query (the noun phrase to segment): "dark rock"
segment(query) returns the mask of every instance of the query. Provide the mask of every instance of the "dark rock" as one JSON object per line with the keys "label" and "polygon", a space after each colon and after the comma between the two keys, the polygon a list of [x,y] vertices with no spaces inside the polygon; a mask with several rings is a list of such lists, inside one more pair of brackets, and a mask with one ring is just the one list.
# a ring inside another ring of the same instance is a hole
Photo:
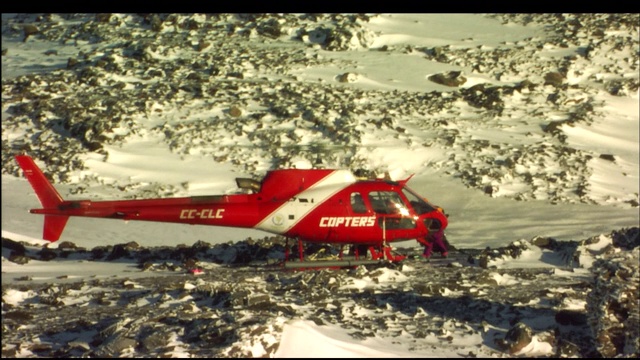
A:
{"label": "dark rock", "polygon": [[239,117],[242,115],[242,111],[236,106],[234,106],[229,109],[229,115],[235,118]]}
{"label": "dark rock", "polygon": [[[497,281],[490,272],[483,272],[482,273],[478,275],[475,279],[475,281],[477,284],[493,286],[497,286],[498,285]],[[481,257],[482,258],[480,259],[485,258],[487,257]]]}
{"label": "dark rock", "polygon": [[15,358],[18,352],[18,347],[16,346],[10,348],[6,347],[3,346],[2,353],[2,357],[5,358]]}
{"label": "dark rock", "polygon": [[565,78],[561,73],[557,72],[549,72],[545,74],[544,79],[545,80],[544,85],[551,85],[555,87],[559,87],[562,85]]}
{"label": "dark rock", "polygon": [[581,357],[580,347],[574,343],[564,339],[559,339],[557,346],[556,356],[562,358],[572,358]]}
{"label": "dark rock", "polygon": [[250,294],[245,297],[245,305],[251,308],[262,307],[269,306],[270,302],[270,296],[267,294]]}
{"label": "dark rock", "polygon": [[615,156],[611,154],[601,154],[599,157],[599,158],[613,162],[615,162]]}
{"label": "dark rock", "polygon": [[482,108],[493,111],[499,115],[504,111],[504,102],[501,97],[502,95],[502,87],[486,87],[485,84],[478,84],[466,89],[461,90],[464,100],[468,102],[472,106],[478,108]]}
{"label": "dark rock", "polygon": [[140,245],[136,242],[135,241],[131,241],[127,243],[126,244],[126,248],[129,250],[133,250],[140,249]]}
{"label": "dark rock", "polygon": [[50,305],[48,306],[60,307],[64,306],[64,303],[59,297],[60,294],[55,294],[51,295],[44,295],[40,297],[40,303],[43,304]]}
{"label": "dark rock", "polygon": [[237,337],[233,328],[229,327],[222,328],[216,328],[204,333],[201,333],[199,336],[200,340],[207,344],[216,345],[220,345],[227,344],[235,340]]}
{"label": "dark rock", "polygon": [[522,91],[522,89],[526,89],[530,91],[534,90],[536,86],[537,85],[528,80],[523,80],[514,86],[514,90],[515,89],[519,91]]}
{"label": "dark rock", "polygon": [[150,19],[151,29],[156,32],[160,32],[162,30],[163,26],[163,20],[157,14],[153,14]]}
{"label": "dark rock", "polygon": [[274,39],[279,37],[282,35],[281,26],[277,19],[273,18],[265,20],[259,23],[257,28],[257,32],[261,35]]}
{"label": "dark rock", "polygon": [[566,310],[564,309],[557,312],[555,316],[556,322],[562,325],[572,325],[581,326],[587,324],[587,317],[585,313],[580,311],[570,310]]}
{"label": "dark rock", "polygon": [[331,36],[331,29],[329,29],[323,26],[319,26],[312,30],[307,32],[308,38],[311,43],[314,43],[324,45],[327,43]]}
{"label": "dark rock", "polygon": [[23,255],[17,254],[12,251],[8,259],[9,261],[22,265],[26,264],[32,259],[28,257]]}
{"label": "dark rock", "polygon": [[192,246],[192,249],[198,252],[206,251],[211,248],[211,244],[207,242],[201,240],[197,240]]}
{"label": "dark rock", "polygon": [[611,235],[613,242],[612,242],[614,246],[630,250],[640,246],[640,227],[632,227],[630,228],[625,228],[618,231],[612,231]]}
{"label": "dark rock", "polygon": [[131,257],[133,251],[138,249],[141,247],[137,242],[133,241],[125,244],[118,244],[114,245],[112,250],[106,260],[113,260],[118,259],[124,257]]}
{"label": "dark rock", "polygon": [[619,335],[615,336],[611,336],[612,334],[605,332],[600,332],[596,338],[596,346],[599,353],[603,358],[613,358],[623,349],[619,349],[616,345],[616,343],[620,343]]}
{"label": "dark rock", "polygon": [[638,207],[640,206],[640,202],[639,204],[638,200],[632,199],[625,202],[629,204],[633,207]]}
{"label": "dark rock", "polygon": [[92,259],[96,260],[98,259],[102,259],[109,250],[106,246],[96,246],[98,247],[94,247],[91,251],[92,257]]}
{"label": "dark rock", "polygon": [[518,352],[531,343],[533,338],[532,329],[527,325],[521,322],[517,322],[506,334],[504,340],[498,343],[502,350],[506,351],[510,354],[514,354]]}
{"label": "dark rock", "polygon": [[553,250],[557,245],[557,240],[553,238],[549,237],[546,237],[539,236],[532,238],[531,243],[531,244],[537,246],[541,248],[549,249]]}
{"label": "dark rock", "polygon": [[337,81],[343,83],[349,83],[353,82],[357,80],[358,75],[354,73],[344,73],[337,76]]}
{"label": "dark rock", "polygon": [[129,348],[133,349],[137,346],[137,342],[135,339],[123,336],[117,334],[110,337],[103,342],[98,348],[95,352],[97,356],[102,357],[119,357],[123,351]]}
{"label": "dark rock", "polygon": [[33,352],[39,353],[48,352],[52,350],[52,348],[51,344],[45,343],[32,343],[32,344],[28,346],[29,350]]}
{"label": "dark rock", "polygon": [[316,325],[321,326],[326,324],[318,317],[316,316],[311,316],[310,315],[309,320],[312,320]]}
{"label": "dark rock", "polygon": [[149,352],[153,351],[157,351],[157,350],[165,347],[169,343],[171,334],[168,334],[160,330],[156,330],[149,335],[145,337],[140,340],[140,344],[141,348]]}
{"label": "dark rock", "polygon": [[21,323],[27,323],[34,318],[32,313],[28,311],[18,310],[14,311],[8,311],[2,315],[3,321],[3,323],[5,319],[9,320],[15,320],[20,322]]}
{"label": "dark rock", "polygon": [[250,291],[246,289],[240,289],[230,293],[230,301],[233,306],[243,306],[247,305],[247,299],[250,294]]}
{"label": "dark rock", "polygon": [[24,41],[25,43],[29,36],[40,33],[40,32],[39,28],[35,25],[29,24],[25,25],[24,24],[23,31],[25,38],[24,36],[23,43]]}
{"label": "dark rock", "polygon": [[46,248],[44,248],[38,253],[40,260],[45,261],[49,261],[56,258],[57,257],[57,253],[54,250]]}
{"label": "dark rock", "polygon": [[115,245],[114,245],[112,250],[110,254],[108,255],[107,260],[111,261],[112,260],[118,259],[122,257],[125,257],[129,255],[129,252],[125,245],[121,244],[117,244]]}
{"label": "dark rock", "polygon": [[9,239],[3,238],[2,239],[2,247],[5,248],[9,249],[17,255],[25,255],[26,251],[26,249],[24,245],[18,242]]}
{"label": "dark rock", "polygon": [[77,249],[77,246],[72,242],[67,241],[63,241],[58,244],[58,249],[61,250],[72,250]]}
{"label": "dark rock", "polygon": [[242,72],[229,72],[225,75],[228,77],[242,79],[244,78],[244,76]]}
{"label": "dark rock", "polygon": [[596,341],[596,350],[602,357],[613,357],[619,354],[636,355],[640,350],[638,342],[640,331],[637,325],[639,316],[637,307],[639,296],[637,289],[640,285],[638,278],[638,253],[637,248],[631,251],[607,254],[596,260],[592,266],[591,271],[596,275],[592,290],[587,297],[586,313],[588,317],[588,321]]}
{"label": "dark rock", "polygon": [[197,266],[198,268],[199,261],[197,258],[193,257],[186,257],[186,258],[183,263],[182,266],[187,269],[195,269]]}
{"label": "dark rock", "polygon": [[449,71],[446,72],[429,76],[428,79],[433,82],[443,85],[452,87],[456,87],[462,85],[468,80],[463,76],[461,71]]}
{"label": "dark rock", "polygon": [[109,23],[111,19],[112,15],[111,13],[99,13],[101,14],[96,14],[96,16],[95,17],[97,22],[104,23]]}
{"label": "dark rock", "polygon": [[79,65],[79,61],[75,58],[69,58],[67,61],[67,69],[72,69]]}
{"label": "dark rock", "polygon": [[484,191],[486,195],[492,196],[498,189],[499,188],[495,185],[487,185],[484,187]]}
{"label": "dark rock", "polygon": [[202,41],[199,41],[196,48],[198,52],[201,52],[211,46],[210,42],[205,41],[201,40]]}
{"label": "dark rock", "polygon": [[543,131],[549,133],[554,134],[562,132],[561,127],[567,122],[563,120],[558,120],[556,121],[552,121],[545,126],[544,125]]}
{"label": "dark rock", "polygon": [[479,258],[478,264],[481,268],[486,269],[488,268],[488,261],[489,259],[487,255],[481,255]]}

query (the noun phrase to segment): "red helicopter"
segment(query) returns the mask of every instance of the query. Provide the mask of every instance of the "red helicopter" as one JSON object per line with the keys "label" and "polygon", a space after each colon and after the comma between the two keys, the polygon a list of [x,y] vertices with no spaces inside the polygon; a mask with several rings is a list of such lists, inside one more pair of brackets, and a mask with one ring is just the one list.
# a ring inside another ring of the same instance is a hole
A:
{"label": "red helicopter", "polygon": [[[260,182],[249,178],[236,178],[237,186],[245,192],[239,194],[150,199],[106,201],[78,200],[64,200],[29,155],[19,155],[15,158],[35,192],[43,208],[30,210],[31,213],[44,215],[43,239],[53,242],[58,240],[70,216],[75,216],[235,227],[257,229],[298,240],[299,261],[285,261],[284,266],[288,268],[307,268],[310,262],[304,259],[303,243],[341,244],[340,260],[325,261],[322,266],[335,267],[403,260],[405,256],[393,254],[388,243],[413,239],[423,242],[430,232],[444,230],[448,224],[447,217],[440,207],[435,206],[405,185],[411,177],[400,181],[385,179],[357,179],[350,170],[314,169],[290,169],[270,170]],[[343,245],[350,245],[355,251],[349,256],[341,254]],[[360,254],[362,250],[369,250],[371,257]],[[285,260],[289,249],[287,242]]]}

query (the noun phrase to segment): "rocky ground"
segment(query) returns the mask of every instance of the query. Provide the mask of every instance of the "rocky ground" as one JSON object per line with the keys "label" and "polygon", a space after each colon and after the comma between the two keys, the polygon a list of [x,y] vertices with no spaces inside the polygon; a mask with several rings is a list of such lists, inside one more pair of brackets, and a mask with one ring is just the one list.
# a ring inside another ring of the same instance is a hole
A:
{"label": "rocky ground", "polygon": [[[21,175],[12,156],[25,152],[37,159],[53,182],[73,184],[73,193],[92,193],[86,189],[99,184],[120,189],[121,197],[187,196],[188,184],[160,184],[122,183],[81,173],[87,153],[108,160],[107,146],[118,146],[137,136],[158,136],[176,154],[202,154],[219,163],[230,163],[260,179],[267,169],[289,167],[297,156],[313,162],[320,156],[327,166],[382,172],[371,164],[366,144],[392,140],[409,148],[436,149],[444,154],[441,160],[425,164],[493,197],[504,196],[519,200],[546,199],[560,203],[603,203],[637,208],[638,193],[603,199],[591,192],[589,160],[599,159],[616,164],[624,163],[617,155],[576,148],[568,141],[567,126],[589,124],[602,117],[604,105],[595,96],[604,93],[623,97],[638,92],[638,78],[625,75],[638,72],[638,14],[487,14],[506,23],[545,25],[546,35],[502,46],[465,49],[447,46],[370,48],[377,34],[363,26],[375,15],[313,14],[234,15],[230,14],[24,14],[2,21],[2,35],[23,41],[51,41],[51,48],[40,55],[51,58],[70,46],[82,47],[58,69],[2,79],[2,174]],[[340,324],[355,338],[412,336],[407,346],[419,356],[427,356],[434,346],[461,349],[460,357],[517,356],[528,344],[547,343],[557,357],[639,357],[638,227],[603,234],[612,244],[604,248],[591,248],[601,237],[566,243],[547,238],[524,240],[499,249],[457,249],[450,260],[425,263],[412,258],[400,264],[336,270],[293,271],[277,268],[283,239],[266,239],[214,246],[206,243],[166,248],[144,248],[135,243],[85,249],[63,242],[57,249],[37,249],[3,238],[3,262],[20,263],[66,259],[103,264],[134,263],[138,270],[129,278],[87,279],[58,278],[56,282],[39,282],[26,275],[2,284],[2,357],[212,356],[219,357],[272,356],[277,350],[285,321],[304,318],[320,325]],[[429,78],[452,91],[426,92],[365,90],[347,85],[366,75],[347,71],[330,82],[297,81],[304,69],[320,65],[348,66],[313,50],[344,51],[357,48],[392,53],[416,53],[429,60],[472,69],[470,73],[448,72]],[[507,142],[472,138],[479,130],[506,131],[516,122],[526,121],[532,132]],[[561,266],[524,268],[514,265],[522,254],[538,249],[564,261]],[[461,86],[473,75],[487,76],[501,85],[481,84],[467,88]],[[547,52],[578,46],[579,54],[556,58]],[[594,57],[612,60],[592,74]],[[206,269],[204,275],[188,275],[187,268],[196,265]],[[471,351],[459,342],[470,339],[478,344]],[[414,136],[411,129],[419,129],[432,137]],[[182,108],[191,112],[176,120]],[[12,55],[3,45],[2,57]],[[313,140],[300,147],[300,138]]]}
{"label": "rocky ground", "polygon": [[[277,351],[284,322],[293,319],[306,319],[321,325],[340,325],[355,339],[363,340],[369,337],[392,338],[409,334],[412,341],[405,344],[417,357],[428,356],[433,346],[458,348],[462,357],[512,357],[533,343],[545,343],[553,350],[546,355],[561,357],[637,357],[640,353],[638,305],[640,230],[635,227],[575,242],[562,242],[542,237],[515,242],[504,248],[479,250],[453,249],[448,259],[418,260],[417,249],[396,249],[410,257],[401,263],[352,267],[343,269],[285,270],[278,264],[282,260],[284,241],[276,237],[213,246],[203,241],[190,246],[144,248],[135,243],[85,250],[67,242],[54,249],[38,249],[3,238],[3,250],[10,251],[9,261],[26,264],[36,260],[53,261],[72,259],[82,262],[134,262],[139,269],[129,277],[98,279],[36,281],[25,275],[2,285],[2,356],[75,357],[101,357],[124,356],[162,357],[179,354],[197,357],[225,357],[272,356]],[[556,266],[522,267],[515,263],[534,249],[545,250],[547,258],[560,260]],[[205,270],[201,275],[188,274],[187,270],[196,266]],[[478,344],[471,349],[464,346],[470,339]],[[611,244],[602,248],[603,236]],[[308,248],[309,256],[320,249]]]}

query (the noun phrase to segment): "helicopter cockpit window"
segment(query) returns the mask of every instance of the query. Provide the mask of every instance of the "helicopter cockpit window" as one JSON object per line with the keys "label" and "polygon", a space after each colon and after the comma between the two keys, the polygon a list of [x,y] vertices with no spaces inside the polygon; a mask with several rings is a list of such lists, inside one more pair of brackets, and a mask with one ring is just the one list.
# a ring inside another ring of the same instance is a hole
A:
{"label": "helicopter cockpit window", "polygon": [[421,215],[436,210],[433,206],[409,189],[403,187],[403,193],[409,201],[414,210],[417,215]]}
{"label": "helicopter cockpit window", "polygon": [[351,194],[351,201],[352,211],[355,213],[366,213],[367,209],[363,199],[360,193],[356,192],[355,192]]}
{"label": "helicopter cockpit window", "polygon": [[409,212],[404,203],[402,199],[398,193],[390,191],[374,191],[369,193],[369,200],[375,212],[381,214],[400,214],[398,215],[408,216]]}

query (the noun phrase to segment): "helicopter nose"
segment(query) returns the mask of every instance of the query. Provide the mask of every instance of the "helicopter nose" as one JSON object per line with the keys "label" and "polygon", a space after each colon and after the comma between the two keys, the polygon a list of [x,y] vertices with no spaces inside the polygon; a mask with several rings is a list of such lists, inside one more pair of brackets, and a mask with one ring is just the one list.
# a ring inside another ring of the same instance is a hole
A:
{"label": "helicopter nose", "polygon": [[446,228],[448,224],[448,219],[444,213],[436,210],[430,212],[423,215],[422,218],[422,222],[428,232],[433,232],[441,230]]}
{"label": "helicopter nose", "polygon": [[429,231],[430,232],[438,231],[442,228],[442,224],[440,220],[434,218],[428,217],[423,219],[423,222],[425,226]]}

